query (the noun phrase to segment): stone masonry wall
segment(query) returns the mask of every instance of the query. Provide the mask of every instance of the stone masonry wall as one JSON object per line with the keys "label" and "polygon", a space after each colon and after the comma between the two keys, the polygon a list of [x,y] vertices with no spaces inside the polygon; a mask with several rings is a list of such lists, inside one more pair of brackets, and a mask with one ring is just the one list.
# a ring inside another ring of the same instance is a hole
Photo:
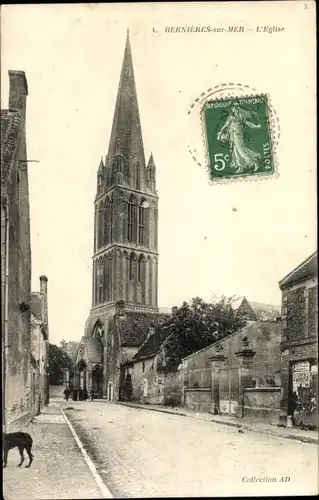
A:
{"label": "stone masonry wall", "polygon": [[9,219],[9,259],[8,332],[7,371],[6,391],[5,398],[7,424],[12,424],[14,420],[27,412],[31,412],[30,350],[31,288],[31,258],[29,212],[28,176],[27,163],[22,163],[27,157],[25,131],[25,111],[27,90],[25,86],[24,74],[16,72],[10,76],[10,92],[9,101],[11,109],[19,109],[23,117],[23,124],[10,168],[6,189],[8,199]]}

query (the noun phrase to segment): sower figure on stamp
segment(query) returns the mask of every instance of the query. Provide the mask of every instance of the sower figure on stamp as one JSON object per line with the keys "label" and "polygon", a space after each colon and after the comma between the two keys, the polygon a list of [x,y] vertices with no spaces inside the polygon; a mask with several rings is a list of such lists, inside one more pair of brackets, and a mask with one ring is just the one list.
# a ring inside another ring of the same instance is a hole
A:
{"label": "sower figure on stamp", "polygon": [[253,129],[261,129],[261,124],[255,124],[250,121],[253,116],[248,110],[242,109],[236,101],[230,107],[230,111],[227,119],[217,135],[219,141],[228,143],[229,145],[231,156],[230,167],[236,170],[237,173],[252,169],[257,172],[259,166],[259,162],[261,157],[260,153],[251,150],[244,145],[244,129],[245,125]]}

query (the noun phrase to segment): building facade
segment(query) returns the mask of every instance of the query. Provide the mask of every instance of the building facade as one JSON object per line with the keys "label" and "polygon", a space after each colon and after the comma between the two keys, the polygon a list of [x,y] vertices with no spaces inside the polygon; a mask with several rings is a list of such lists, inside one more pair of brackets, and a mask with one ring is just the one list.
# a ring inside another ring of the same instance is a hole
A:
{"label": "building facade", "polygon": [[26,132],[26,104],[28,92],[27,80],[24,71],[9,71],[9,109],[1,111],[1,292],[2,361],[2,374],[3,420],[5,428],[9,428],[16,421],[20,418],[28,418],[31,412],[31,386],[30,382],[31,372],[30,343],[31,313],[31,260],[29,206],[28,168],[27,157]]}
{"label": "building facade", "polygon": [[318,298],[317,251],[298,266],[278,283],[282,293],[282,339],[281,343],[282,353],[282,385],[283,389],[282,408],[283,418],[294,415],[295,425],[302,423],[318,426],[318,311]]}
{"label": "building facade", "polygon": [[132,358],[147,336],[149,327],[158,323],[168,315],[159,314],[158,305],[158,198],[156,188],[156,168],[152,153],[146,164],[145,158],[129,35],[127,34],[125,49],[108,151],[108,155],[100,161],[97,173],[97,188],[94,206],[94,242],[92,292],[92,307],[85,328],[85,333],[80,345],[76,362],[76,384],[78,389],[89,390],[93,387],[97,395],[117,400],[120,396],[120,367],[122,363]]}
{"label": "building facade", "polygon": [[49,338],[48,317],[48,308],[47,285],[48,280],[46,276],[40,276],[40,292],[32,292],[31,299],[31,352],[33,359],[34,380],[33,387],[33,406],[35,415],[40,413],[41,409],[49,403],[49,390],[48,367]]}

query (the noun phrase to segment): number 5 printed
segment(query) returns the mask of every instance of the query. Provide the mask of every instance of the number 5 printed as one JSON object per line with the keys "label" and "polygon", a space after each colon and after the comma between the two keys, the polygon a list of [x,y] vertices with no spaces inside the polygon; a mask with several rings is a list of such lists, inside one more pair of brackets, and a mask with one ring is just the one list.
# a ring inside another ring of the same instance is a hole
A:
{"label": "number 5 printed", "polygon": [[226,166],[225,161],[229,161],[229,155],[225,155],[222,153],[217,153],[219,154],[214,154],[214,168],[216,171],[220,171],[224,170],[225,166]]}

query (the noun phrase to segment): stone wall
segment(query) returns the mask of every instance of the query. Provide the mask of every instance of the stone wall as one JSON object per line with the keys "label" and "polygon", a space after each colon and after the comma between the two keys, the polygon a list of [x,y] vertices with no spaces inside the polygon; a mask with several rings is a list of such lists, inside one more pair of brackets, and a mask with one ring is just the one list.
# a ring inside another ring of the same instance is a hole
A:
{"label": "stone wall", "polygon": [[19,418],[22,414],[31,413],[31,384],[30,380],[31,374],[30,360],[31,278],[31,257],[29,211],[28,174],[28,164],[22,161],[27,159],[25,128],[25,122],[27,87],[24,72],[9,72],[10,81],[9,104],[10,110],[18,110],[21,117],[21,126],[18,134],[15,139],[15,150],[10,165],[4,165],[8,172],[5,185],[1,185],[7,196],[7,205],[9,220],[9,239],[7,247],[9,262],[8,289],[8,344],[6,348],[6,385],[5,389],[6,419],[8,426],[13,425],[15,419]]}
{"label": "stone wall", "polygon": [[262,387],[258,388],[244,388],[244,417],[253,418],[257,418],[266,422],[279,423],[280,411],[281,389],[280,387]]}
{"label": "stone wall", "polygon": [[225,364],[229,366],[237,366],[238,362],[236,352],[241,350],[242,340],[245,336],[248,338],[250,348],[257,352],[254,358],[254,364],[256,365],[280,363],[281,357],[280,345],[281,339],[281,332],[279,322],[271,321],[261,321],[252,324],[235,333],[188,357],[183,360],[183,368],[184,380],[188,388],[197,388],[195,387],[207,388],[211,388],[210,358],[218,345],[222,345],[223,349],[223,353],[226,358]]}
{"label": "stone wall", "polygon": [[165,374],[164,381],[164,404],[182,405],[183,378],[181,370],[176,371],[178,372],[173,372]]}
{"label": "stone wall", "polygon": [[185,407],[192,410],[200,412],[209,412],[210,410],[212,398],[211,393],[211,388],[198,388],[194,389],[185,389]]}

